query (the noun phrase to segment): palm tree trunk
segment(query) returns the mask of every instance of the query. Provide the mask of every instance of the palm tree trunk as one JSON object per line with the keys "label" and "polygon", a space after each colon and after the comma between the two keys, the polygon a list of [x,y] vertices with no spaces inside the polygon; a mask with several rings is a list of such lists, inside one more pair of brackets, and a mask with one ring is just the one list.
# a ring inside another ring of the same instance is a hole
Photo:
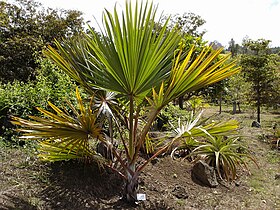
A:
{"label": "palm tree trunk", "polygon": [[131,160],[134,155],[135,150],[134,143],[135,139],[134,132],[134,117],[133,119],[134,113],[134,105],[133,96],[130,96],[130,101],[129,105],[130,103],[129,118],[129,142],[128,149],[129,153],[129,157]]}
{"label": "palm tree trunk", "polygon": [[[138,175],[139,174],[135,173],[133,175],[129,172],[127,172],[127,178],[125,187],[124,191],[124,195],[127,202],[131,203],[135,203],[137,200],[138,181]],[[135,171],[135,164],[132,164],[130,167],[130,168],[134,173]]]}

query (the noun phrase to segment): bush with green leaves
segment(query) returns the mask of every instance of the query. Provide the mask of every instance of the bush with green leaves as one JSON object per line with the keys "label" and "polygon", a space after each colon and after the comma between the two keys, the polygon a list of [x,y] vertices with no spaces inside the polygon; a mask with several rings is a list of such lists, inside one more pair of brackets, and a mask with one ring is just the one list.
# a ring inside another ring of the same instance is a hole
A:
{"label": "bush with green leaves", "polygon": [[48,60],[43,58],[37,62],[40,62],[40,67],[37,71],[37,76],[35,81],[30,81],[25,83],[19,81],[9,82],[5,84],[0,84],[0,128],[1,136],[6,140],[11,140],[16,141],[15,137],[14,139],[15,132],[12,131],[12,126],[9,121],[9,115],[21,116],[23,118],[27,118],[28,115],[40,115],[36,107],[47,108],[47,101],[50,100],[59,105],[65,97],[70,99],[75,97],[72,90],[75,86],[74,82],[71,81],[70,77],[63,72]]}
{"label": "bush with green leaves", "polygon": [[162,131],[169,131],[173,130],[173,128],[178,126],[178,119],[180,118],[181,121],[187,121],[189,118],[191,113],[189,111],[182,109],[178,108],[180,107],[176,105],[173,105],[173,103],[169,103],[164,109],[162,109],[157,119],[156,124],[157,130]]}

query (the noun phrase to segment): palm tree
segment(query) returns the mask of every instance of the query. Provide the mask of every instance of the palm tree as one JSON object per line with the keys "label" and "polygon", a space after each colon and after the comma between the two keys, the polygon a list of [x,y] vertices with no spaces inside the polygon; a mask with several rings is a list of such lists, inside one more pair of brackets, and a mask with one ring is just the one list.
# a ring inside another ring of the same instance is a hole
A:
{"label": "palm tree", "polygon": [[[95,95],[103,91],[113,93],[116,100],[119,105],[119,110],[109,105],[104,106],[107,102],[104,96],[103,105],[113,120],[115,127],[122,146],[117,148],[112,145],[104,133],[91,124],[87,127],[85,122],[98,124],[98,120],[85,120],[81,123],[76,121],[68,124],[59,138],[64,138],[63,151],[67,151],[73,155],[82,144],[67,144],[68,139],[73,140],[73,132],[82,126],[89,129],[79,129],[78,132],[85,132],[84,141],[89,141],[89,136],[96,141],[101,141],[109,146],[115,158],[115,165],[110,160],[104,163],[122,176],[126,183],[125,196],[128,201],[136,202],[136,198],[138,179],[139,174],[149,162],[167,149],[185,133],[180,133],[173,137],[159,148],[150,159],[137,164],[140,151],[147,139],[148,134],[154,121],[160,112],[169,102],[183,95],[224,79],[240,71],[235,66],[235,62],[228,62],[229,55],[224,55],[217,61],[222,49],[212,50],[211,46],[205,47],[196,58],[192,59],[195,48],[191,48],[187,54],[182,53],[182,45],[180,35],[177,30],[167,30],[168,19],[158,31],[154,31],[156,12],[157,8],[147,3],[135,4],[134,9],[131,3],[127,2],[125,10],[120,16],[115,7],[113,14],[106,10],[103,15],[103,30],[100,35],[93,30],[74,41],[65,40],[61,43],[56,42],[56,49],[50,47],[44,52],[48,57],[90,93]],[[65,120],[56,117],[56,123],[49,125],[42,130],[42,125],[47,122],[41,120],[39,126],[35,123],[31,124],[16,117],[17,124],[31,128],[26,131],[26,137],[32,138],[36,132],[36,137],[56,139],[58,128],[52,133],[51,128],[61,123],[66,124]],[[81,105],[81,112],[75,112],[79,117],[83,113],[93,118],[98,118],[98,114],[93,114],[96,110],[85,112]],[[54,107],[57,115],[68,115]],[[117,162],[121,167],[115,167]],[[48,116],[55,117],[48,112]],[[67,137],[67,129],[70,130]],[[87,155],[89,153],[78,153]],[[90,147],[82,146],[87,149]]]}

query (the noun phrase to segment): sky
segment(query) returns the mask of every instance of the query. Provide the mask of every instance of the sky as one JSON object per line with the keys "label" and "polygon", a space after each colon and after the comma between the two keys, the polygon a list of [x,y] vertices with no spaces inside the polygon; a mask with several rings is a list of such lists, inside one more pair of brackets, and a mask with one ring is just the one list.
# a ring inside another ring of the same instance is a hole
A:
{"label": "sky", "polygon": [[[226,47],[228,46],[228,42],[233,38],[235,42],[241,44],[242,40],[245,36],[255,40],[261,38],[267,39],[272,41],[270,45],[272,47],[280,47],[280,0],[153,0],[154,4],[158,4],[158,13],[171,14],[177,14],[181,15],[186,12],[191,12],[201,16],[207,22],[201,27],[207,31],[203,38],[208,41],[212,41],[216,40]],[[105,8],[112,11],[117,1],[117,7],[125,9],[125,0],[36,0],[42,3],[44,7],[67,9],[75,9],[83,12],[85,21],[90,20],[92,26],[96,22],[95,19],[101,24],[102,14]]]}

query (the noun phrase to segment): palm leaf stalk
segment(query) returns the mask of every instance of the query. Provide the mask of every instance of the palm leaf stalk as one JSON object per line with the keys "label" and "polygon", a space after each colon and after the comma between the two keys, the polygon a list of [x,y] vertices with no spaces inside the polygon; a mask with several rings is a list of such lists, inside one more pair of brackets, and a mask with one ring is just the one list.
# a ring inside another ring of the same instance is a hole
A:
{"label": "palm leaf stalk", "polygon": [[[117,149],[112,149],[123,169],[118,171],[126,177],[126,187],[125,196],[128,201],[136,202],[138,175],[149,161],[166,150],[178,138],[172,139],[165,145],[150,159],[140,165],[136,165],[140,149],[143,145],[154,121],[163,107],[173,100],[185,94],[227,78],[240,70],[235,67],[235,62],[228,62],[229,55],[225,55],[217,62],[217,58],[223,49],[213,50],[209,45],[193,60],[195,48],[191,48],[188,53],[184,53],[179,44],[181,39],[177,29],[167,30],[168,19],[159,30],[155,31],[155,20],[157,8],[147,2],[139,4],[136,1],[134,9],[131,2],[127,2],[124,13],[118,14],[116,7],[112,13],[106,10],[103,14],[103,29],[100,35],[91,29],[89,34],[85,34],[74,42],[66,40],[61,43],[56,42],[56,49],[49,47],[44,53],[70,76],[84,87],[91,93],[99,90],[112,92],[118,96],[118,101],[122,103],[121,110],[112,119],[116,122],[125,122],[126,126],[116,123],[118,132],[125,128],[127,132],[120,132],[119,136],[126,151],[125,156]],[[72,138],[82,138],[70,131],[68,135]],[[36,132],[36,137],[45,138],[44,134]],[[142,117],[142,112],[149,113],[147,117]],[[29,136],[35,132],[26,131]],[[28,122],[21,121],[21,125]],[[97,140],[103,141],[102,137]],[[67,134],[65,129],[65,139]],[[78,143],[73,143],[76,147]]]}

